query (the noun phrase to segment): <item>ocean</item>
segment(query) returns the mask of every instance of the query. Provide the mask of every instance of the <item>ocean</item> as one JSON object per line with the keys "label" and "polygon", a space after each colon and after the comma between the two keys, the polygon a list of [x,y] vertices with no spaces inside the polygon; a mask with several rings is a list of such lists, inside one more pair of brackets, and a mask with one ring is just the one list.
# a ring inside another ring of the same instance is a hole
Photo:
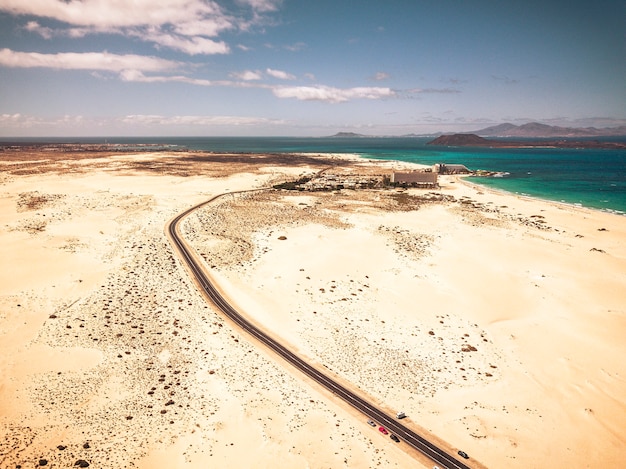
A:
{"label": "ocean", "polygon": [[[367,158],[404,161],[431,165],[436,163],[463,164],[473,170],[480,169],[502,173],[502,177],[471,177],[473,182],[493,188],[524,195],[618,213],[626,215],[626,150],[529,148],[525,149],[502,149],[459,147],[434,147],[426,144],[433,138],[396,137],[374,138],[357,138],[232,137],[136,137],[132,138],[107,138],[106,142],[132,145],[141,144],[166,144],[188,149],[220,152],[327,153],[354,153]],[[12,142],[91,143],[105,143],[105,138],[48,139],[12,139]],[[615,138],[611,141],[625,141],[626,138]]]}

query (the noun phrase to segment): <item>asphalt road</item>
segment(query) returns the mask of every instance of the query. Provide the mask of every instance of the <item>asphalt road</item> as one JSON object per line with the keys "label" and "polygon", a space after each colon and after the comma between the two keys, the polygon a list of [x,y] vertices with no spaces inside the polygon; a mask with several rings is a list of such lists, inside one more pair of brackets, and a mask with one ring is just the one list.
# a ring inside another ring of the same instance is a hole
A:
{"label": "asphalt road", "polygon": [[[191,250],[178,234],[177,227],[181,220],[193,211],[221,197],[232,194],[232,193],[218,195],[203,203],[195,206],[180,214],[168,223],[166,227],[167,233],[184,261],[193,274],[202,292],[230,319],[250,335],[265,345],[286,361],[315,381],[375,422],[397,436],[402,441],[416,449],[428,457],[441,468],[456,469],[471,469],[468,466],[405,426],[394,417],[387,414],[360,396],[335,381],[321,372],[249,322],[226,301],[209,280],[202,268],[191,254]],[[378,432],[375,428],[371,430]]]}

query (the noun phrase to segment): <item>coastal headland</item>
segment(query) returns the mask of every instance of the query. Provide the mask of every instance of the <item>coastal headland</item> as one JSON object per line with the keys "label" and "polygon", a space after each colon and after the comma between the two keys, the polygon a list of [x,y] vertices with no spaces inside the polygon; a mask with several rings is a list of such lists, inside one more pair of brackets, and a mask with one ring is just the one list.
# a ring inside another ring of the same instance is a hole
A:
{"label": "coastal headland", "polygon": [[[327,180],[371,180],[419,166],[328,154],[221,154],[149,148],[107,149],[6,150],[0,156],[0,237],[0,467],[198,468],[203,467],[433,467],[431,463],[368,425],[363,417],[249,339],[203,299],[166,237],[165,223],[188,208],[225,191],[234,193],[196,211],[182,223],[181,232],[224,295],[239,310],[308,359],[392,412],[404,410],[406,425],[424,429],[452,449],[468,452],[470,467],[611,467],[621,462],[626,441],[626,368],[622,359],[626,351],[626,217],[487,190],[452,175],[440,176],[437,188],[338,188],[316,191],[271,189],[324,172]],[[271,188],[237,195],[235,190]]]}

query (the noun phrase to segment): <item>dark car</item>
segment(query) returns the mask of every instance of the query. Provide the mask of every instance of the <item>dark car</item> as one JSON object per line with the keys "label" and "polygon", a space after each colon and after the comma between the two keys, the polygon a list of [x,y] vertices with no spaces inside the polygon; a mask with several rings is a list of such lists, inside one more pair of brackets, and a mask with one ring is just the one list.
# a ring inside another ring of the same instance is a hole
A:
{"label": "dark car", "polygon": [[398,437],[396,435],[392,434],[391,433],[390,437],[394,442],[399,443],[400,441]]}
{"label": "dark car", "polygon": [[458,453],[459,455],[465,459],[469,459],[469,458],[468,454],[463,451],[459,450]]}

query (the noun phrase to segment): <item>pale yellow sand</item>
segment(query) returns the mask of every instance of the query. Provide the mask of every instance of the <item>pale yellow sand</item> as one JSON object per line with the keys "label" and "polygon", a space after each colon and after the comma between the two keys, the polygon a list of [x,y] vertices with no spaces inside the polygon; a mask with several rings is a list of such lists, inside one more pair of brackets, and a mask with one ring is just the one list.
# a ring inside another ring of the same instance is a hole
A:
{"label": "pale yellow sand", "polygon": [[[448,180],[438,192],[450,197],[415,206],[416,198],[387,193],[278,193],[229,198],[190,217],[183,230],[205,258],[213,276],[237,305],[310,359],[363,390],[392,412],[402,408],[415,423],[489,467],[612,467],[620,464],[626,444],[626,375],[624,335],[626,328],[626,218],[501,194]],[[128,163],[138,155],[69,162],[65,171],[21,175],[5,170],[0,190],[0,467],[33,467],[44,457],[50,467],[68,467],[81,458],[96,467],[416,467],[422,462],[364,423],[364,419],[233,330],[200,296],[175,257],[164,234],[165,222],[183,209],[221,192],[257,187],[281,173],[301,174],[306,168],[269,167],[254,173],[245,165],[220,175],[205,169],[182,176],[177,171],[145,172]],[[145,154],[141,160],[159,162],[165,156]],[[427,191],[408,191],[421,198]]]}

